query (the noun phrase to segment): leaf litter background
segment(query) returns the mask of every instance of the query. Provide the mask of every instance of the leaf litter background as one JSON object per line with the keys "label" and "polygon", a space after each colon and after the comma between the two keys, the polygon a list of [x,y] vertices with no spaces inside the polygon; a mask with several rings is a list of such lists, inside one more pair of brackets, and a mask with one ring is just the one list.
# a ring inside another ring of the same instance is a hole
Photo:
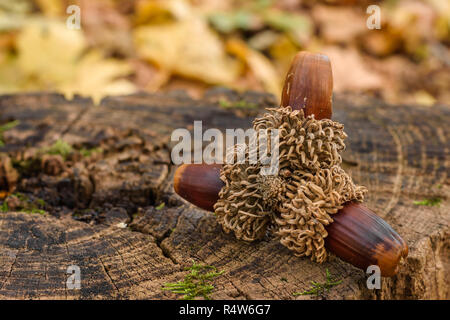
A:
{"label": "leaf litter background", "polygon": [[[246,1],[224,0],[96,0],[66,1],[62,0],[0,0],[0,94],[35,91],[50,91],[63,92],[69,99],[75,94],[91,97],[98,104],[104,96],[127,94],[142,90],[149,91],[183,89],[198,97],[209,87],[218,85],[243,90],[264,90],[279,96],[283,80],[293,56],[299,49],[326,53],[332,60],[335,92],[363,93],[379,97],[390,103],[433,105],[450,103],[450,1],[442,0],[353,1],[349,0],[322,1],[306,0],[254,0]],[[380,4],[382,30],[369,30],[366,26],[366,7],[371,4]],[[66,7],[75,3],[81,7],[81,30],[71,30],[66,27]]]}

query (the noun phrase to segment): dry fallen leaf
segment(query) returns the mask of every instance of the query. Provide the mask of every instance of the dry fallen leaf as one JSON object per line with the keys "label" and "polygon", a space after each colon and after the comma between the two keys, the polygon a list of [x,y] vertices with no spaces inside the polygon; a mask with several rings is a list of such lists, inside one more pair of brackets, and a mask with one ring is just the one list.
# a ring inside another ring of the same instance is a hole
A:
{"label": "dry fallen leaf", "polygon": [[133,55],[134,51],[133,43],[131,35],[131,24],[127,17],[116,10],[115,3],[109,0],[99,0],[95,1],[87,0],[80,0],[82,28],[87,41],[91,47],[100,48],[106,52],[128,57]]}
{"label": "dry fallen leaf", "polygon": [[277,70],[279,75],[284,78],[291,64],[293,58],[298,52],[300,50],[298,46],[292,41],[290,37],[285,34],[280,34],[275,42],[270,46],[269,51],[270,55]]}
{"label": "dry fallen leaf", "polygon": [[58,85],[65,82],[73,77],[76,67],[76,61],[79,57],[86,46],[85,40],[81,31],[68,29],[63,23],[55,20],[48,20],[34,19],[27,24],[22,30],[17,40],[18,60],[19,67],[25,74],[38,80],[43,90],[48,85],[50,90],[52,85]]}
{"label": "dry fallen leaf", "polygon": [[70,81],[58,87],[70,100],[77,93],[82,95],[92,97],[94,104],[98,104],[104,96],[111,95],[125,95],[135,92],[135,87],[130,81],[123,79],[116,79],[129,74],[132,69],[128,63],[111,59],[103,59],[99,52],[93,51],[84,56],[82,60],[77,65],[77,69],[74,78]]}
{"label": "dry fallen leaf", "polygon": [[164,70],[177,74],[215,84],[230,84],[236,79],[239,69],[239,65],[226,55],[223,45],[218,37],[208,26],[204,21],[195,17],[191,17],[170,24],[151,26],[143,26],[138,28],[134,31],[134,35],[136,50],[141,57],[154,63]]}
{"label": "dry fallen leaf", "polygon": [[376,56],[383,57],[391,55],[396,51],[400,49],[402,45],[401,37],[400,33],[397,32],[388,27],[380,30],[373,30],[365,34],[359,40],[361,47],[366,51],[371,54]]}
{"label": "dry fallen leaf", "polygon": [[334,91],[339,92],[353,90],[359,91],[364,90],[374,90],[382,88],[383,84],[382,77],[377,73],[367,67],[358,51],[354,48],[343,49],[342,47],[323,47],[321,52],[329,56],[332,65],[334,85]]}
{"label": "dry fallen leaf", "polygon": [[140,25],[148,24],[150,23],[154,25],[157,24],[162,24],[179,19],[187,18],[192,15],[192,8],[190,4],[185,0],[144,0],[136,2],[135,7],[135,15],[134,20],[135,24]]}
{"label": "dry fallen leaf", "polygon": [[0,62],[0,94],[9,93],[15,93],[26,89],[27,88],[25,80],[23,74],[19,68],[17,64],[17,59],[12,57],[8,57]]}
{"label": "dry fallen leaf", "polygon": [[278,74],[269,59],[262,54],[257,51],[252,49],[244,42],[240,40],[236,39],[230,39],[227,44],[227,48],[229,52],[234,54],[246,63],[249,68],[258,80],[261,81],[264,87],[268,92],[272,93],[277,96],[280,96],[281,90],[281,80]]}
{"label": "dry fallen leaf", "polygon": [[321,37],[325,42],[332,43],[344,43],[351,42],[354,38],[360,34],[368,31],[366,24],[366,20],[367,16],[363,10],[346,7],[343,8],[339,7],[333,7],[321,5],[313,6],[312,15],[318,26],[320,26]]}
{"label": "dry fallen leaf", "polygon": [[244,10],[235,10],[237,11],[224,12],[220,11],[214,13],[209,16],[211,23],[215,29],[223,33],[230,33],[239,29],[244,30],[255,30],[260,29],[263,25],[262,19],[257,15],[250,11]]}
{"label": "dry fallen leaf", "polygon": [[290,36],[297,45],[305,46],[309,42],[313,32],[313,24],[311,18],[307,15],[298,13],[294,13],[284,12],[280,10],[275,9],[271,9],[264,12],[264,22],[269,26],[277,30],[284,32]]}
{"label": "dry fallen leaf", "polygon": [[414,99],[416,103],[422,105],[427,106],[431,106],[435,104],[436,103],[436,99],[434,97],[424,90],[419,90],[413,94]]}
{"label": "dry fallen leaf", "polygon": [[450,32],[450,2],[441,0],[402,0],[381,2],[381,30],[369,30],[366,26],[368,0],[329,0],[316,2],[312,0],[248,1],[222,0],[80,0],[73,2],[81,7],[81,30],[68,30],[65,25],[68,14],[64,11],[71,2],[66,0],[0,0],[0,93],[49,90],[63,91],[69,98],[76,93],[92,96],[97,104],[105,94],[117,94],[134,92],[134,86],[147,91],[181,89],[198,96],[212,84],[226,85],[239,89],[264,90],[279,94],[279,83],[285,74],[294,54],[300,50],[321,51],[329,54],[334,67],[335,89],[339,91],[359,91],[374,90],[389,103],[448,104],[450,54],[448,43]]}
{"label": "dry fallen leaf", "polygon": [[59,0],[35,0],[35,1],[37,5],[45,15],[51,17],[55,17],[59,15],[65,11],[65,8],[63,2]]}
{"label": "dry fallen leaf", "polygon": [[6,65],[0,65],[0,74],[14,74],[16,78],[12,77],[13,81],[4,83],[0,78],[0,92],[7,92],[25,90],[50,90],[61,91],[70,99],[75,93],[92,97],[95,103],[99,102],[103,96],[108,95],[127,94],[135,91],[135,87],[129,80],[118,80],[117,78],[130,74],[131,69],[127,62],[111,59],[104,59],[100,53],[92,50],[87,52],[86,41],[81,30],[69,30],[64,23],[56,20],[48,20],[35,19],[29,21],[23,28],[17,39],[17,58],[11,58]]}

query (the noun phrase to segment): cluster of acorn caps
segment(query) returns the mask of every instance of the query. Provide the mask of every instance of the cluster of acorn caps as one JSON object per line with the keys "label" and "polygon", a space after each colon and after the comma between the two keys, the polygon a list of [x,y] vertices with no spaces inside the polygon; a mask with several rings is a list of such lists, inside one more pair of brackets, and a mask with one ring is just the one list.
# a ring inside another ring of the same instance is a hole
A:
{"label": "cluster of acorn caps", "polygon": [[[404,240],[382,219],[362,204],[358,202],[349,202],[344,204],[342,209],[332,216],[333,222],[326,226],[325,248],[331,253],[355,266],[364,270],[371,265],[377,265],[380,269],[382,276],[394,276],[398,271],[398,267],[401,259],[406,257],[408,253],[408,248]],[[294,110],[303,110],[305,116],[314,115],[315,119],[331,119],[332,111],[332,93],[333,81],[330,60],[324,55],[305,52],[300,52],[295,57],[286,78],[282,94],[281,108],[289,106]],[[182,197],[196,206],[209,211],[214,211],[214,206],[219,199],[219,194],[225,183],[220,179],[222,164],[186,164],[181,166],[176,170],[174,178],[174,190]]]}

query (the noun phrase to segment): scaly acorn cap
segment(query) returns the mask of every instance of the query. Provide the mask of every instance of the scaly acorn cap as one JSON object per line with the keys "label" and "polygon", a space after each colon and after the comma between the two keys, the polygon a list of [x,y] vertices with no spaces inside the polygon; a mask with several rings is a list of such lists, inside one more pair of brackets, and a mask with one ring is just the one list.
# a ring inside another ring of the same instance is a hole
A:
{"label": "scaly acorn cap", "polygon": [[[398,271],[398,266],[402,257],[406,259],[408,248],[404,240],[382,219],[365,206],[359,203],[348,203],[332,217],[334,222],[325,227],[328,235],[325,239],[325,246],[329,251],[345,261],[364,270],[371,265],[379,265],[382,276],[394,276]],[[314,114],[316,119],[330,118],[332,113],[331,93],[332,89],[332,79],[331,64],[325,55],[300,52],[294,59],[293,63],[287,75],[282,97],[282,106],[290,106],[295,110],[303,109],[306,115]],[[219,198],[219,193],[224,184],[220,178],[220,164],[186,164],[181,166],[176,170],[174,178],[174,188],[177,193],[188,201],[208,211],[214,211],[213,207]]]}

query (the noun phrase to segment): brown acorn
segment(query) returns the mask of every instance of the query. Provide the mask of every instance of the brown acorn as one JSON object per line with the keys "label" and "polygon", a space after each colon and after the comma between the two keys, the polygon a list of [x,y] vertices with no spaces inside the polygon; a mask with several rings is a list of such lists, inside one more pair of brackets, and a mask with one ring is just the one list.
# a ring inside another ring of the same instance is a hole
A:
{"label": "brown acorn", "polygon": [[[355,266],[364,270],[371,265],[378,265],[382,276],[393,276],[397,273],[400,260],[408,255],[408,248],[405,242],[388,224],[369,209],[360,203],[353,202],[345,204],[343,208],[331,217],[334,222],[325,227],[328,235],[325,239],[325,245],[328,250],[343,260]],[[303,109],[306,115],[314,114],[316,119],[330,118],[332,113],[331,94],[333,80],[329,58],[323,55],[301,52],[295,57],[291,68],[288,74],[283,91],[282,106],[290,106],[294,109]],[[174,182],[174,189],[181,196],[190,202],[208,211],[214,211],[213,207],[219,198],[219,192],[224,185],[220,178],[220,164],[190,164],[181,166],[175,171]],[[305,98],[308,103],[304,104]]]}
{"label": "brown acorn", "polygon": [[347,203],[337,214],[333,215],[334,222],[325,228],[329,234],[325,239],[325,247],[343,260],[361,269],[366,270],[369,265],[378,265],[381,271],[381,275],[389,277],[396,275],[400,260],[408,255],[408,248],[405,242],[390,225],[361,203]]}
{"label": "brown acorn", "polygon": [[314,114],[316,119],[331,119],[332,113],[332,97],[333,81],[331,64],[329,58],[325,55],[306,52],[299,52],[294,58],[290,68],[286,76],[282,93],[281,106],[290,106],[294,109],[303,109],[306,116]]}
{"label": "brown acorn", "polygon": [[213,164],[209,165],[205,164],[182,164],[176,171],[174,177],[174,186],[175,192],[188,201],[205,210],[214,211],[213,206],[217,201],[219,192],[224,184],[219,178],[221,165],[219,164]]}

